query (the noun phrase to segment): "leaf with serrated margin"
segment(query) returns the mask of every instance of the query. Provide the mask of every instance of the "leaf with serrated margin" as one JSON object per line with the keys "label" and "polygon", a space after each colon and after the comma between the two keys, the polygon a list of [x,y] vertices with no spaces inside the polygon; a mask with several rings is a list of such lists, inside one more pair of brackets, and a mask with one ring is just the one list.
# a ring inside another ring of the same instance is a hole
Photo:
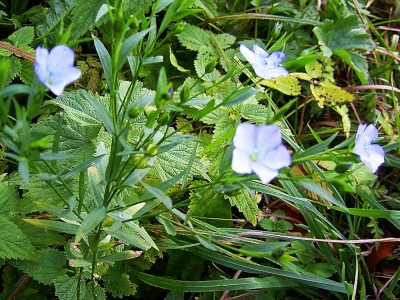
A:
{"label": "leaf with serrated margin", "polygon": [[32,260],[36,259],[36,255],[35,250],[27,236],[23,233],[21,229],[4,215],[0,215],[0,222],[1,226],[0,235],[0,258],[6,258],[27,259]]}
{"label": "leaf with serrated margin", "polygon": [[351,15],[346,17],[342,17],[336,20],[326,20],[323,24],[316,27],[313,30],[317,37],[322,50],[325,56],[329,57],[332,55],[332,51],[340,49],[347,50],[361,49],[368,51],[375,49],[375,44],[368,33],[366,31],[365,26],[360,21],[357,15]]}
{"label": "leaf with serrated margin", "polygon": [[[188,167],[188,163],[191,159],[193,152],[197,150],[197,154],[202,151],[201,147],[196,147],[196,142],[192,141],[182,141],[182,142],[167,152],[158,155],[154,163],[153,167],[158,173],[162,181],[165,181],[169,179],[174,177],[183,171]],[[187,175],[187,180],[191,180],[194,175],[201,175],[206,178],[208,178],[207,173],[207,167],[206,162],[201,160],[196,156]]]}
{"label": "leaf with serrated margin", "polygon": [[[51,34],[58,33],[62,22],[65,28],[69,27],[70,21],[70,13],[74,0],[51,0],[47,2],[51,7],[45,11],[47,12],[43,15],[40,14],[34,17],[40,18],[40,25],[36,26],[36,31],[39,37],[42,38],[46,37],[47,41],[52,44],[56,43],[55,42],[55,38]],[[49,39],[52,41],[48,41]]]}
{"label": "leaf with serrated margin", "polygon": [[185,27],[184,31],[178,34],[177,35],[179,42],[185,47],[190,50],[198,51],[201,48],[210,44],[211,40],[210,35],[204,30],[196,26],[188,24],[186,24]]}
{"label": "leaf with serrated margin", "polygon": [[122,264],[117,262],[114,266],[110,267],[107,273],[103,277],[105,284],[106,290],[110,292],[115,297],[123,298],[121,297],[126,296],[135,294],[137,285],[130,281],[129,275],[125,274],[126,268]]}
{"label": "leaf with serrated margin", "polygon": [[[55,287],[55,293],[57,297],[61,300],[74,300],[79,299],[92,300],[93,298],[92,290],[90,286],[86,286],[84,281],[80,282],[79,290],[80,291],[78,296],[78,278],[72,277],[66,276],[68,275],[64,275],[53,279],[53,283]],[[94,289],[96,296],[96,300],[101,300],[105,299],[104,291],[98,285]]]}
{"label": "leaf with serrated margin", "polygon": [[256,199],[252,198],[248,192],[244,189],[241,189],[237,195],[231,196],[225,196],[230,202],[232,206],[236,206],[239,210],[241,212],[242,212],[246,219],[248,221],[254,226],[257,222],[258,208],[257,204]]}
{"label": "leaf with serrated margin", "polygon": [[74,3],[72,11],[72,20],[74,25],[72,28],[70,38],[72,40],[78,39],[80,37],[95,26],[95,19],[98,12],[101,6],[105,2],[102,0],[74,0]]}
{"label": "leaf with serrated margin", "polygon": [[62,108],[69,117],[83,126],[101,126],[101,122],[96,112],[92,106],[88,103],[87,97],[84,92],[78,91],[71,92],[65,92],[57,98],[49,101]]}
{"label": "leaf with serrated margin", "polygon": [[13,262],[13,265],[27,274],[31,277],[40,282],[46,284],[51,284],[54,278],[65,275],[66,273],[66,269],[62,267],[66,264],[66,259],[65,255],[61,252],[55,249],[47,249],[42,249],[37,252],[38,256],[38,261],[25,261],[27,260]]}
{"label": "leaf with serrated margin", "polygon": [[26,26],[28,27],[23,27],[17,30],[11,34],[8,38],[8,39],[12,41],[15,46],[27,45],[31,43],[33,41],[34,37],[34,27],[30,26]]}
{"label": "leaf with serrated margin", "polygon": [[3,215],[12,212],[15,208],[17,204],[20,199],[17,192],[17,188],[15,186],[11,185],[10,185],[6,182],[1,182],[0,185],[0,215]]}

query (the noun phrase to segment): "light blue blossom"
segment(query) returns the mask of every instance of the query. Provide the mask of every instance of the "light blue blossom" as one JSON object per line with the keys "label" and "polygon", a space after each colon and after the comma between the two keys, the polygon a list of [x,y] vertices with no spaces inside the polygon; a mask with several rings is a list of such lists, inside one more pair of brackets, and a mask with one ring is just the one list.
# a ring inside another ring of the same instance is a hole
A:
{"label": "light blue blossom", "polygon": [[270,79],[275,78],[289,74],[289,73],[284,67],[280,66],[281,61],[283,61],[285,57],[284,53],[279,51],[275,51],[269,55],[264,49],[255,44],[253,47],[253,51],[243,45],[240,46],[240,52],[252,66],[256,74],[261,78],[266,79]]}
{"label": "light blue blossom", "polygon": [[78,68],[74,67],[74,53],[71,49],[64,45],[57,45],[50,52],[46,49],[39,46],[36,50],[36,59],[34,65],[35,72],[40,82],[48,88],[57,96],[61,94],[67,85],[77,80],[81,76],[81,72]]}
{"label": "light blue blossom", "polygon": [[380,165],[384,163],[384,159],[385,153],[382,147],[376,144],[371,143],[378,139],[378,131],[372,124],[368,125],[360,124],[357,132],[355,144],[355,148],[353,150],[354,153],[358,155],[361,161],[374,173],[376,172]]}
{"label": "light blue blossom", "polygon": [[267,184],[278,175],[278,170],[291,164],[291,157],[289,152],[286,147],[282,144],[282,139],[279,127],[275,125],[264,125],[258,126],[247,123],[242,123],[237,128],[233,141],[234,147],[232,161],[232,170],[241,174],[248,174],[255,173],[260,179],[262,183]]}

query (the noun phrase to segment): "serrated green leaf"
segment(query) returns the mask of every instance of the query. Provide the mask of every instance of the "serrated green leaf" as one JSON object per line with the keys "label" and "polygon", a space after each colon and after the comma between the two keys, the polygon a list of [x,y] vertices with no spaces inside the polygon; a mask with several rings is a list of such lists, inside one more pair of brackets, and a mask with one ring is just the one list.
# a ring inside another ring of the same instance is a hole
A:
{"label": "serrated green leaf", "polygon": [[184,31],[178,34],[177,35],[179,42],[185,47],[190,50],[198,51],[203,47],[209,44],[210,44],[211,40],[210,35],[204,30],[196,26],[188,24],[185,24],[185,27]]}
{"label": "serrated green leaf", "polygon": [[2,80],[4,85],[4,86],[0,86],[0,89],[4,88],[5,84],[6,85],[9,83],[21,72],[22,66],[20,59],[14,56],[10,56],[12,57],[0,57],[0,63],[4,61],[4,60],[8,60],[9,62],[9,66],[7,75],[5,81]]}
{"label": "serrated green leaf", "polygon": [[30,26],[26,26],[28,27],[23,27],[17,30],[11,34],[8,38],[9,40],[13,41],[13,44],[18,47],[23,45],[27,45],[29,44],[33,41],[34,37],[34,27]]}
{"label": "serrated green leaf", "polygon": [[21,70],[18,75],[21,78],[22,82],[26,84],[27,85],[31,85],[36,75],[35,74],[33,64],[31,61],[27,60],[21,60],[21,66],[22,66]]}
{"label": "serrated green leaf", "polygon": [[217,40],[219,45],[222,49],[227,49],[231,47],[235,42],[236,41],[236,37],[232,35],[224,33],[222,34],[218,34],[214,36],[218,39]]}
{"label": "serrated green leaf", "polygon": [[17,192],[17,188],[15,187],[16,186],[10,185],[6,182],[1,182],[0,185],[0,215],[2,215],[7,214],[15,210],[17,203],[20,199]]}
{"label": "serrated green leaf", "polygon": [[36,255],[35,250],[27,236],[24,234],[20,228],[4,215],[0,215],[0,222],[1,226],[0,235],[0,258],[8,258],[23,259],[32,260],[36,259]]}
{"label": "serrated green leaf", "polygon": [[74,25],[71,31],[70,40],[75,40],[79,38],[84,34],[90,30],[95,26],[95,19],[98,12],[101,6],[105,2],[102,0],[74,0],[73,2],[72,17],[72,21]]}
{"label": "serrated green leaf", "polygon": [[106,290],[108,291],[115,297],[123,298],[125,296],[134,295],[136,292],[137,285],[130,281],[129,275],[123,273],[125,269],[120,266],[116,265],[107,272],[103,277],[105,284]]}
{"label": "serrated green leaf", "polygon": [[64,267],[66,263],[66,258],[64,254],[56,249],[51,249],[47,248],[43,249],[37,251],[38,256],[38,260],[37,262],[22,260],[24,261],[17,261],[12,264],[23,271],[31,277],[40,282],[46,284],[51,284],[54,278],[65,275],[67,270]]}
{"label": "serrated green leaf", "polygon": [[55,295],[61,300],[65,300],[88,299],[94,299],[91,296],[91,292],[87,288],[83,280],[80,284],[80,292],[78,296],[78,278],[74,277],[70,277],[66,275],[64,275],[53,279],[52,281],[55,287]]}
{"label": "serrated green leaf", "polygon": [[77,91],[71,92],[65,92],[58,97],[50,101],[64,110],[71,119],[77,122],[83,126],[100,126],[101,122],[96,112],[93,107],[89,104],[87,95],[85,94],[89,92]]}
{"label": "serrated green leaf", "polygon": [[370,51],[374,49],[375,45],[370,36],[366,31],[365,26],[360,21],[357,15],[353,14],[346,17],[342,17],[337,20],[326,20],[323,24],[316,27],[313,30],[318,39],[320,45],[325,56],[329,57],[332,55],[332,51],[340,49],[347,50],[361,49],[363,50]]}
{"label": "serrated green leaf", "polygon": [[42,20],[36,28],[36,31],[39,37],[42,39],[46,38],[51,40],[51,43],[55,44],[55,38],[53,34],[57,33],[63,20],[64,28],[68,27],[70,20],[70,14],[73,4],[73,0],[51,0],[47,2],[49,3],[50,8],[46,10],[44,15],[40,15],[36,16]]}
{"label": "serrated green leaf", "polygon": [[242,212],[246,219],[248,221],[254,226],[257,222],[258,208],[257,204],[256,199],[252,198],[249,193],[245,189],[241,189],[237,195],[231,196],[224,196],[228,199],[232,206],[236,206],[240,212]]}
{"label": "serrated green leaf", "polygon": [[290,74],[286,76],[281,76],[277,78],[265,80],[261,80],[260,84],[277,90],[287,95],[295,96],[300,94],[301,92],[301,86],[296,76]]}
{"label": "serrated green leaf", "polygon": [[[199,147],[196,148],[196,142],[192,141],[182,141],[182,142],[167,152],[158,155],[153,165],[153,167],[158,173],[162,181],[165,181],[178,175],[188,167],[188,160],[189,162],[194,151],[200,153],[202,149]],[[207,166],[206,162],[199,159],[196,154],[196,156],[190,169],[188,172],[187,180],[191,180],[195,175],[201,175],[206,178],[208,178],[207,173]]]}

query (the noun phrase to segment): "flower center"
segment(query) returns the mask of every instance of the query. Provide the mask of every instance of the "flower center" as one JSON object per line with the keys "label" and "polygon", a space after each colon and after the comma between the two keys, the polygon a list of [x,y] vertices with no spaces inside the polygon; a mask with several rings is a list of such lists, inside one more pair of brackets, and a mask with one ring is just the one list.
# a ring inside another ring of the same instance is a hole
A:
{"label": "flower center", "polygon": [[371,147],[371,142],[369,138],[365,138],[364,141],[364,149],[367,151],[369,151]]}
{"label": "flower center", "polygon": [[251,152],[249,156],[250,160],[254,162],[258,161],[258,152],[257,154],[254,150],[253,152]]}

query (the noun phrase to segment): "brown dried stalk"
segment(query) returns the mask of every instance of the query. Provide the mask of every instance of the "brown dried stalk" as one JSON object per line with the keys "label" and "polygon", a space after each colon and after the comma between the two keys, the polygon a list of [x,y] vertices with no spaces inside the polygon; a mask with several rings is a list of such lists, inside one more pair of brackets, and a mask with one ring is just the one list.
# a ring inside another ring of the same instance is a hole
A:
{"label": "brown dried stalk", "polygon": [[16,47],[1,41],[0,42],[0,48],[6,49],[14,54],[33,62],[35,61],[35,56],[31,54]]}

